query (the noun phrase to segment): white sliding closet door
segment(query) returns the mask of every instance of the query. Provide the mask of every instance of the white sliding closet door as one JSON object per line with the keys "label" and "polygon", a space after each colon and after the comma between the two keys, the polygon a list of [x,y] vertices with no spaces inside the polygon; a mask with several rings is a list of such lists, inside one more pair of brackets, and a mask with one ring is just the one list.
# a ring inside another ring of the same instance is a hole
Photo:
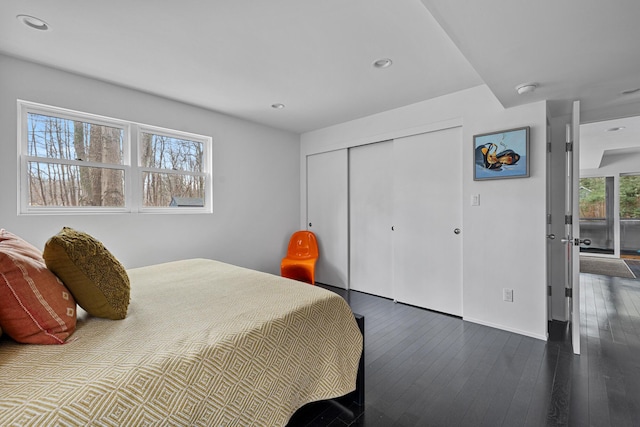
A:
{"label": "white sliding closet door", "polygon": [[394,229],[393,235],[394,245],[394,294],[398,301],[458,316],[462,316],[462,174],[462,146],[461,128],[454,128],[396,139],[394,143]]}
{"label": "white sliding closet door", "polygon": [[348,287],[348,161],[348,153],[346,149],[307,156],[307,229],[313,232],[317,238],[319,249],[319,258],[316,265],[315,278],[317,282],[343,288]]}
{"label": "white sliding closet door", "polygon": [[392,254],[392,247],[393,173],[393,140],[351,148],[349,152],[350,195],[350,289],[357,290],[393,299]]}

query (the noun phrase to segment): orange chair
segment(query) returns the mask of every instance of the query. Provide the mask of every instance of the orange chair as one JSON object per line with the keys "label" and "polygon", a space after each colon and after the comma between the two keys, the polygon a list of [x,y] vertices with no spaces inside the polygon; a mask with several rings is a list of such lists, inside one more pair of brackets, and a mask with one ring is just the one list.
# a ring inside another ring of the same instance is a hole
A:
{"label": "orange chair", "polygon": [[302,230],[294,233],[291,237],[289,243],[286,257],[282,259],[281,266],[281,276],[292,279],[309,283],[315,285],[315,265],[319,255],[316,238],[313,232]]}

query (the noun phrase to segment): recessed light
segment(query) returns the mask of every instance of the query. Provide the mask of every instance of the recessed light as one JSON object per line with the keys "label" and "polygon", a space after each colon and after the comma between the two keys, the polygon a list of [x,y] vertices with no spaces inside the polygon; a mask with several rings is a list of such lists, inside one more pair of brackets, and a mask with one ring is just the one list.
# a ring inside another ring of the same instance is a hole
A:
{"label": "recessed light", "polygon": [[16,18],[29,27],[38,30],[45,31],[49,29],[49,25],[44,21],[38,18],[28,15],[21,14],[16,16]]}
{"label": "recessed light", "polygon": [[538,85],[537,83],[526,83],[524,84],[518,85],[516,88],[517,94],[521,95],[534,92],[537,89]]}
{"label": "recessed light", "polygon": [[393,61],[391,59],[387,58],[381,58],[383,59],[379,59],[373,62],[373,66],[376,68],[386,68],[392,65]]}
{"label": "recessed light", "polygon": [[285,108],[285,105],[281,103],[275,103],[271,105],[272,108],[277,109],[281,109]]}
{"label": "recessed light", "polygon": [[621,126],[617,127],[613,127],[606,129],[606,132],[616,132],[625,129],[625,127],[624,126]]}
{"label": "recessed light", "polygon": [[635,89],[631,89],[623,91],[619,94],[624,95],[630,95],[635,93],[640,92],[640,88],[633,88]]}

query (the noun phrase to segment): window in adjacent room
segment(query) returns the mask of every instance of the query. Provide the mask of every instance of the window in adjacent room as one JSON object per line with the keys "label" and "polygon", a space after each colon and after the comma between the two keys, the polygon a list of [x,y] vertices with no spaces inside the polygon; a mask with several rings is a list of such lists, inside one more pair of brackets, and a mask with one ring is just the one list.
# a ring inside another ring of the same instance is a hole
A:
{"label": "window in adjacent room", "polygon": [[620,176],[619,190],[620,222],[620,252],[622,257],[640,258],[640,175],[636,174],[625,174]]}
{"label": "window in adjacent room", "polygon": [[579,208],[580,210],[580,237],[590,239],[592,243],[588,246],[581,246],[580,251],[585,252],[607,254],[613,254],[615,247],[614,216],[614,177],[610,176],[608,177],[586,177],[580,178]]}
{"label": "window in adjacent room", "polygon": [[211,212],[211,179],[210,168],[211,138],[73,111],[20,101],[19,139],[20,171],[20,213],[171,212]]}

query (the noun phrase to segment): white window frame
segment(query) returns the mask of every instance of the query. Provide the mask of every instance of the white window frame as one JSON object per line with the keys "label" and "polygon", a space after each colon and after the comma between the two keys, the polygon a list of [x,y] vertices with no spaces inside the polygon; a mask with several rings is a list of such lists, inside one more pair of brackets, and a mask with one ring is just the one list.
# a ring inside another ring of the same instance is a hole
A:
{"label": "white window frame", "polygon": [[[213,184],[212,179],[212,138],[207,136],[148,125],[22,100],[17,100],[18,114],[18,205],[18,215],[113,214],[141,213],[192,214],[212,213]],[[205,176],[205,202],[203,207],[143,207],[142,173],[149,171],[167,173],[165,169],[144,168],[139,164],[140,154],[139,142],[142,131],[182,139],[187,139],[203,143],[203,173],[183,172],[184,174]],[[124,171],[125,207],[67,206],[63,207],[53,206],[29,206],[29,188],[28,165],[29,161],[117,169]],[[75,160],[59,159],[51,159],[29,156],[28,151],[28,113],[39,114],[118,128],[123,130],[123,164],[99,163]]]}
{"label": "white window frame", "polygon": [[[140,212],[151,213],[172,213],[178,210],[181,212],[193,212],[208,213],[212,212],[212,177],[211,170],[212,148],[212,138],[196,134],[168,129],[155,126],[135,124],[135,135],[136,145],[135,154],[136,158],[135,161],[137,172],[133,175],[136,177],[135,188],[138,189],[138,196],[134,199],[137,203],[136,210]],[[143,200],[142,175],[147,172],[168,174],[205,176],[205,202],[203,207],[147,207],[143,206]],[[147,133],[181,139],[184,139],[203,143],[203,172],[200,173],[187,171],[174,171],[167,169],[150,168],[141,166],[141,145],[137,142],[142,140],[141,133]]]}

